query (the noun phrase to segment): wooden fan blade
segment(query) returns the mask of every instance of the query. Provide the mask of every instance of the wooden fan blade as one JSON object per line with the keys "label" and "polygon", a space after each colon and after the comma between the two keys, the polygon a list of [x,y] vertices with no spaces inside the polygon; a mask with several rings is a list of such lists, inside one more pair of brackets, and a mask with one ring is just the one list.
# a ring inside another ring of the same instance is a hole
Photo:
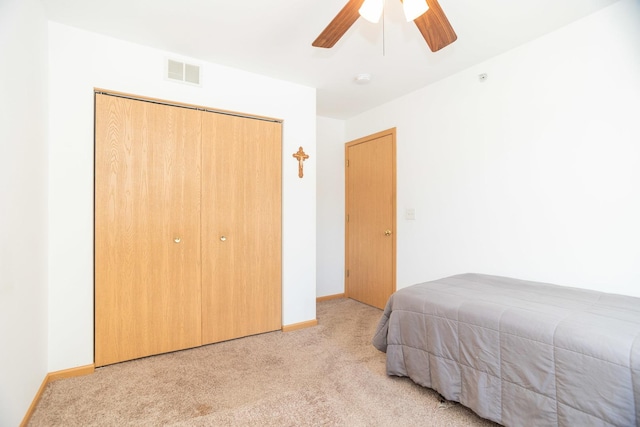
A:
{"label": "wooden fan blade", "polygon": [[358,11],[364,2],[364,0],[350,0],[311,45],[315,47],[328,48],[333,47],[337,42],[355,22],[358,18],[360,16]]}
{"label": "wooden fan blade", "polygon": [[426,13],[414,20],[415,23],[431,50],[435,52],[447,46],[457,40],[457,36],[437,0],[426,0],[429,7]]}

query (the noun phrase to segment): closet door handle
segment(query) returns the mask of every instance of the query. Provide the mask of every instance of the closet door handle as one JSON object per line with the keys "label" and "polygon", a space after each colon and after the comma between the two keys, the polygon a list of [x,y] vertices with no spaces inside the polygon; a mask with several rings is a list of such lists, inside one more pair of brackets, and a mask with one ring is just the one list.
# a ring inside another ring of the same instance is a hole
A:
{"label": "closet door handle", "polygon": [[222,235],[220,238],[221,241],[224,242],[227,240],[226,236]]}
{"label": "closet door handle", "polygon": [[174,241],[175,243],[179,243],[181,242],[181,238],[177,237],[175,239],[174,237]]}

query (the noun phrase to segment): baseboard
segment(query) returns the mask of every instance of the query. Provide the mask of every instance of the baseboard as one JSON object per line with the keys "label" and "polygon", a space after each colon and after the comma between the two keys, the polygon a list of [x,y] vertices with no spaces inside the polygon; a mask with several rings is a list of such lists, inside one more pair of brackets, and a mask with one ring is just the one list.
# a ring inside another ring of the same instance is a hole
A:
{"label": "baseboard", "polygon": [[316,319],[308,321],[294,324],[292,324],[283,326],[282,329],[283,332],[289,332],[305,328],[317,326],[318,322],[317,319]]}
{"label": "baseboard", "polygon": [[338,294],[330,295],[318,297],[316,299],[317,302],[321,302],[330,300],[337,299],[345,298],[345,293],[342,293]]}
{"label": "baseboard", "polygon": [[61,379],[87,375],[93,373],[96,367],[92,364],[89,365],[48,373],[45,377],[20,425],[20,427],[25,427],[28,423],[47,385],[51,382]]}
{"label": "baseboard", "polygon": [[[283,332],[288,332],[297,330],[309,327],[317,326],[319,320],[315,319],[314,320],[283,326],[282,329]],[[346,294],[342,293],[343,294],[339,294],[317,297],[316,301],[319,302],[336,299],[344,298]]]}
{"label": "baseboard", "polygon": [[49,381],[49,374],[47,374],[44,379],[34,398],[23,419],[21,423],[20,422],[20,427],[25,427],[28,423],[47,385]]}
{"label": "baseboard", "polygon": [[54,372],[48,374],[49,382],[61,379],[75,377],[92,374],[95,370],[95,364],[88,365]]}

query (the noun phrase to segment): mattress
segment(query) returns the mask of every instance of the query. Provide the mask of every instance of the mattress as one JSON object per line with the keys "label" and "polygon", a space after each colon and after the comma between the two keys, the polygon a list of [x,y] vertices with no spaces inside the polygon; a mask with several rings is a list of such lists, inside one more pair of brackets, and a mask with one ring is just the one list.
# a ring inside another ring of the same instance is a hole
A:
{"label": "mattress", "polygon": [[627,426],[640,425],[640,298],[488,275],[462,274],[404,288],[393,294],[388,301],[373,339],[374,347],[386,353],[386,367],[388,375],[408,377],[420,385],[434,389],[447,399],[459,402],[483,417],[507,426]]}

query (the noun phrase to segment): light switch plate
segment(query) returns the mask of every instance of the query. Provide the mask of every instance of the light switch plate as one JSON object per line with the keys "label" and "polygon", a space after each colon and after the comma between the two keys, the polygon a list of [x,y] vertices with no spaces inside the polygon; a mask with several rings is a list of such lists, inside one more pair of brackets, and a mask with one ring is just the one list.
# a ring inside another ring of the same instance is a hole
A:
{"label": "light switch plate", "polygon": [[405,211],[405,219],[408,220],[414,220],[416,219],[416,215],[415,208],[407,208]]}

